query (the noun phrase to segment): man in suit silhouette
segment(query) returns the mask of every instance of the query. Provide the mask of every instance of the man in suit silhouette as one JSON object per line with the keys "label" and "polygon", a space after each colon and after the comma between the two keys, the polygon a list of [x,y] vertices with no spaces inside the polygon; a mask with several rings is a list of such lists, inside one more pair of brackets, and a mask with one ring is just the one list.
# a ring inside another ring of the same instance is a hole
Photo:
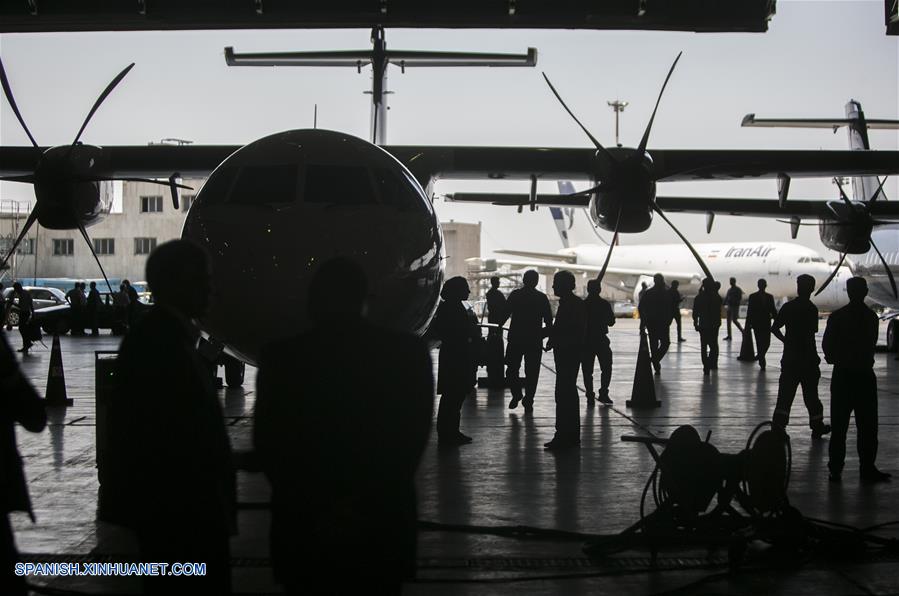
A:
{"label": "man in suit silhouette", "polygon": [[[416,503],[414,475],[429,434],[434,394],[432,363],[424,341],[409,334],[380,329],[363,317],[368,285],[362,268],[352,260],[338,257],[323,264],[310,283],[308,307],[311,327],[296,337],[272,343],[262,351],[259,364],[253,443],[272,488],[271,552],[275,577],[291,595],[311,590],[337,594],[399,594],[402,582],[413,578],[416,561]],[[348,569],[347,556],[353,557]]]}
{"label": "man in suit silhouette", "polygon": [[772,296],[766,292],[767,283],[765,279],[758,279],[758,291],[749,295],[746,321],[747,329],[751,329],[754,335],[758,362],[761,369],[766,370],[766,354],[770,346],[771,336],[771,322],[777,315],[777,310]]}
{"label": "man in suit silhouette", "polygon": [[[545,294],[536,289],[539,277],[535,270],[527,270],[523,277],[524,287],[514,290],[508,297],[503,322],[510,319],[506,353],[507,379],[512,395],[508,409],[515,409],[523,401],[526,414],[533,411],[533,403],[539,376],[542,353],[543,338],[549,334],[552,326],[552,314],[548,299]],[[522,395],[522,385],[519,375],[522,359],[525,365],[525,387]]]}
{"label": "man in suit silhouette", "polygon": [[828,363],[834,364],[831,382],[831,423],[834,429],[829,442],[829,461],[830,481],[840,482],[845,459],[846,441],[850,416],[854,412],[857,431],[857,447],[860,463],[860,478],[864,483],[888,482],[892,475],[879,470],[875,464],[878,446],[877,383],[873,369],[875,348],[879,332],[879,318],[864,302],[868,289],[866,280],[861,277],[853,277],[847,281],[846,288],[851,303],[832,313],[828,319],[822,342],[822,350]]}
{"label": "man in suit silhouette", "polygon": [[110,454],[115,493],[123,494],[124,522],[136,531],[142,562],[206,562],[207,576],[177,577],[144,577],[146,592],[164,594],[231,593],[229,536],[236,531],[236,486],[229,439],[225,428],[221,406],[206,363],[195,348],[200,334],[193,321],[205,313],[211,291],[211,279],[207,257],[201,248],[188,240],[176,240],[159,245],[146,261],[146,279],[155,296],[155,305],[123,340],[117,361],[116,392],[109,406]]}

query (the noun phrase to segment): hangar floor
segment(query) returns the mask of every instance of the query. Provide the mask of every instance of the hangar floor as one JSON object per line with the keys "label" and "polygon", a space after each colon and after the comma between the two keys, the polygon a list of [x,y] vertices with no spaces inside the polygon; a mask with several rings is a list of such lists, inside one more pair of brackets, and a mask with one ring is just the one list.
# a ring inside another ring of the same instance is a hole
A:
{"label": "hangar floor", "polygon": [[[616,367],[612,388],[613,406],[587,410],[582,403],[582,448],[565,453],[544,452],[542,444],[553,436],[554,418],[552,357],[545,354],[533,416],[507,409],[508,393],[481,390],[463,406],[462,428],[475,442],[457,449],[438,449],[433,434],[419,470],[420,519],[431,523],[420,531],[419,580],[405,589],[410,594],[596,593],[601,591],[634,594],[713,592],[727,594],[899,594],[899,552],[878,552],[850,559],[855,550],[848,542],[828,559],[808,556],[801,564],[785,557],[769,558],[749,553],[741,570],[728,574],[726,549],[674,546],[663,549],[653,567],[646,549],[629,550],[603,560],[590,560],[582,551],[583,539],[563,533],[512,535],[499,527],[523,526],[589,534],[615,534],[638,520],[640,495],[655,463],[642,445],[620,442],[622,434],[667,437],[676,426],[691,423],[723,453],[740,451],[756,424],[770,418],[776,398],[780,344],[774,340],[766,373],[753,364],[738,362],[739,342],[721,342],[720,370],[705,380],[701,373],[697,333],[686,331],[687,343],[674,343],[655,385],[661,408],[641,411],[627,409],[638,348],[637,321],[624,319],[611,332]],[[13,514],[18,546],[26,561],[115,561],[135,550],[128,532],[96,520],[94,350],[116,350],[119,338],[103,336],[96,338],[61,338],[68,392],[75,404],[67,409],[51,409],[49,428],[36,436],[19,429],[18,441],[25,463],[38,523],[32,525],[24,514]],[[801,399],[797,396],[792,415],[793,471],[789,487],[789,499],[805,516],[863,528],[899,520],[899,481],[873,486],[859,484],[854,429],[850,429],[846,470],[841,485],[827,482],[827,439],[812,441]],[[239,593],[277,593],[268,565],[266,500],[269,492],[261,475],[239,472],[240,535],[232,540],[234,589]],[[899,365],[890,354],[876,356],[880,415],[879,467],[899,474]],[[232,444],[236,450],[249,449],[254,396],[254,372],[249,368],[244,388],[221,391]],[[128,593],[140,590],[135,578],[41,578],[30,582],[68,593]],[[39,346],[21,365],[41,393],[45,387],[50,353]],[[828,408],[830,367],[822,363],[821,397]],[[880,537],[897,537],[899,526],[891,525],[876,531]],[[347,552],[347,569],[352,569],[354,553]],[[10,333],[11,344],[19,347],[18,333]]]}

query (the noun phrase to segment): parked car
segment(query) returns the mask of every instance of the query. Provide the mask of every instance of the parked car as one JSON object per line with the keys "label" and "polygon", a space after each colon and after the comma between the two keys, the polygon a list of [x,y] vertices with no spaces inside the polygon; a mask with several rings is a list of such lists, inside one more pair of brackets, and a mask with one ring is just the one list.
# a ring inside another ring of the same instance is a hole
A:
{"label": "parked car", "polygon": [[[72,329],[72,313],[71,308],[65,298],[65,293],[57,288],[45,287],[24,286],[31,296],[34,304],[34,319],[40,326],[44,333],[51,334],[55,333],[64,334]],[[97,312],[97,325],[99,329],[110,329],[116,336],[124,333],[126,329],[126,323],[123,313],[119,312],[113,305],[112,296],[108,293],[101,292],[101,305]],[[15,299],[7,317],[7,325],[16,326],[19,318],[17,302]],[[137,307],[140,313],[152,307],[140,301]],[[12,288],[4,288],[3,293],[4,301],[12,292]],[[87,321],[79,322],[86,325]]]}
{"label": "parked car", "polygon": [[[55,312],[60,306],[64,310],[68,310],[68,304],[65,298],[65,293],[56,288],[46,287],[23,286],[23,289],[29,293],[33,301],[33,305],[36,321],[39,317],[38,312],[51,308],[55,309],[48,312]],[[18,299],[14,299],[7,316],[6,324],[14,326],[18,325],[19,319]],[[6,301],[13,292],[13,287],[4,288],[2,295],[3,300]],[[42,313],[42,317],[48,313]],[[54,317],[59,316],[54,313]]]}

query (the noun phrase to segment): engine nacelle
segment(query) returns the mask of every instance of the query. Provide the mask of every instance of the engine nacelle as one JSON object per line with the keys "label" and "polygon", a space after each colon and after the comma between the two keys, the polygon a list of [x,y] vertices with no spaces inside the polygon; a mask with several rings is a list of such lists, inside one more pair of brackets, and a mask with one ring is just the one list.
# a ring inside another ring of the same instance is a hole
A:
{"label": "engine nacelle", "polygon": [[865,203],[855,202],[851,204],[831,200],[827,205],[828,210],[834,215],[833,219],[822,219],[819,224],[819,232],[822,243],[830,249],[841,253],[856,254],[863,254],[868,252],[871,248],[870,238],[873,227],[873,221]]}

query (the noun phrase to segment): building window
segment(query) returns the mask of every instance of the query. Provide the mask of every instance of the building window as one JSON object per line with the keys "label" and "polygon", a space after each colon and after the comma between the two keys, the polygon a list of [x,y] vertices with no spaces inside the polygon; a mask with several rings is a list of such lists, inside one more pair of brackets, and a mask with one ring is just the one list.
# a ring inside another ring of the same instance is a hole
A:
{"label": "building window", "polygon": [[33,255],[35,250],[35,240],[32,238],[27,238],[22,241],[19,245],[16,252],[21,255]]}
{"label": "building window", "polygon": [[157,242],[157,238],[134,238],[134,251],[135,255],[148,255],[156,248]]}
{"label": "building window", "polygon": [[53,256],[72,256],[74,252],[74,239],[53,239]]}
{"label": "building window", "polygon": [[162,206],[163,198],[160,194],[155,196],[140,196],[140,204],[141,202],[140,210],[141,213],[151,213],[162,212]]}
{"label": "building window", "polygon": [[99,238],[97,239],[93,239],[94,250],[97,255],[115,255],[115,240],[111,238]]}
{"label": "building window", "polygon": [[182,211],[187,212],[190,208],[195,198],[195,195],[185,195],[181,197],[181,207]]}

